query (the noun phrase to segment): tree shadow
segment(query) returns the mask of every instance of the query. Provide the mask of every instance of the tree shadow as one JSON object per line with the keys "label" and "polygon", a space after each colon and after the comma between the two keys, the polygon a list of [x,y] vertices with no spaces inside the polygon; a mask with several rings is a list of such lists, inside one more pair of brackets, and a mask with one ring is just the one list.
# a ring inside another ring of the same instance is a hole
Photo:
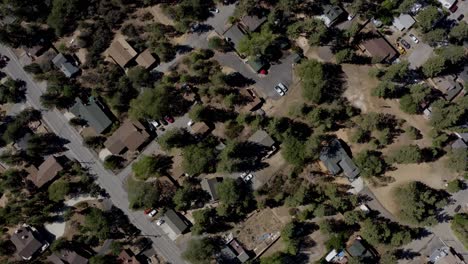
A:
{"label": "tree shadow", "polygon": [[421,256],[421,254],[417,252],[415,252],[409,249],[398,249],[395,251],[395,255],[398,259],[403,260],[411,260],[417,257]]}
{"label": "tree shadow", "polygon": [[233,87],[244,87],[249,86],[255,84],[255,82],[253,79],[247,78],[240,73],[239,72],[236,72],[228,74],[225,77],[225,81],[228,86]]}
{"label": "tree shadow", "polygon": [[175,48],[176,52],[180,54],[185,54],[190,52],[194,50],[193,49],[191,46],[187,45],[176,45]]}

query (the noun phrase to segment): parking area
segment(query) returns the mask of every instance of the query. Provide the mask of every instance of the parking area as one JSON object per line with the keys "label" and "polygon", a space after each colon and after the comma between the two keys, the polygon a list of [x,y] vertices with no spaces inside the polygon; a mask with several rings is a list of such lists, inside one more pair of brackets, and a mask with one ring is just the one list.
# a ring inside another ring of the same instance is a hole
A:
{"label": "parking area", "polygon": [[449,14],[448,19],[453,20],[457,20],[458,17],[463,14],[464,16],[464,18],[462,20],[468,23],[468,17],[467,19],[468,13],[468,1],[466,0],[460,0],[456,2],[457,9],[456,12],[452,13],[450,11],[450,16]]}

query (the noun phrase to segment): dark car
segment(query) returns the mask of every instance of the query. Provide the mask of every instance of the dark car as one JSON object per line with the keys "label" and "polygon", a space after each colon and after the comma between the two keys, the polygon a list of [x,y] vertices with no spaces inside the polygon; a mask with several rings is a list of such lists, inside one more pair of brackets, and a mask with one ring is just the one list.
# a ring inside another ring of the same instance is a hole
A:
{"label": "dark car", "polygon": [[449,10],[453,13],[455,13],[457,11],[458,7],[457,5],[453,5]]}
{"label": "dark car", "polygon": [[461,14],[461,15],[457,17],[458,22],[459,21],[463,20],[464,16],[464,14]]}
{"label": "dark car", "polygon": [[403,39],[402,38],[401,43],[406,49],[410,49],[411,47],[411,45],[405,40]]}
{"label": "dark car", "polygon": [[461,207],[461,205],[458,205],[454,210],[455,213],[458,213],[460,211]]}

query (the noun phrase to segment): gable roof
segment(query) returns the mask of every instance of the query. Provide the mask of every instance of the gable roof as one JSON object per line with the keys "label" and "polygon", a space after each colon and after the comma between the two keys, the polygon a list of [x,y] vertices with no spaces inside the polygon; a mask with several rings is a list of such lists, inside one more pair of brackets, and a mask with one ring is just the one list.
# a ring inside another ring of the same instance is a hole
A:
{"label": "gable roof", "polygon": [[248,30],[252,32],[252,31],[256,31],[267,19],[266,17],[260,17],[256,15],[245,15],[241,20],[241,21],[246,28]]}
{"label": "gable roof", "polygon": [[207,133],[210,129],[206,123],[204,122],[197,122],[190,127],[190,128],[193,133],[198,134],[203,134]]}
{"label": "gable roof", "polygon": [[275,143],[275,142],[267,132],[263,130],[257,130],[248,140],[248,141],[256,143],[269,148],[273,146]]}
{"label": "gable roof", "polygon": [[12,242],[15,246],[17,250],[17,254],[24,259],[27,260],[31,259],[33,255],[39,251],[43,245],[36,236],[33,231],[29,226],[23,225],[12,234],[11,239]]}
{"label": "gable roof", "polygon": [[[368,39],[361,43],[361,46],[368,52],[370,56],[380,58],[384,61],[389,61],[396,57],[398,55],[397,51],[393,48],[393,46],[388,43],[386,39],[379,34],[379,35],[374,38]],[[374,33],[378,34],[377,32]]]}
{"label": "gable roof", "polygon": [[52,61],[57,68],[58,68],[69,78],[71,77],[79,71],[79,68],[74,65],[68,61],[66,57],[61,53],[57,54],[52,60]]}
{"label": "gable roof", "polygon": [[234,46],[234,50],[235,48],[237,50],[239,42],[245,37],[245,33],[241,30],[237,24],[235,24],[232,26],[226,31],[224,33],[225,38],[228,38],[230,43],[231,42]]}
{"label": "gable roof", "polygon": [[321,17],[320,18],[325,24],[328,27],[332,25],[344,12],[344,11],[340,6],[336,5],[324,5],[323,8],[323,13]]}
{"label": "gable roof", "polygon": [[188,228],[188,226],[183,220],[173,209],[170,209],[165,212],[164,217],[165,220],[168,225],[174,233],[178,235],[184,233]]}
{"label": "gable roof", "polygon": [[152,67],[156,62],[156,60],[148,49],[146,49],[146,50],[139,54],[137,58],[136,57],[136,61],[138,65],[143,67],[146,69],[148,69]]}
{"label": "gable roof", "polygon": [[57,175],[63,168],[61,165],[54,156],[50,156],[37,168],[33,167],[29,167],[28,170],[31,173],[26,177],[31,181],[39,188],[55,178]]}
{"label": "gable roof", "polygon": [[125,68],[130,61],[134,59],[137,54],[137,53],[129,43],[123,38],[118,38],[112,42],[109,49],[109,55],[115,62],[116,63],[123,68]]}
{"label": "gable roof", "polygon": [[260,72],[261,69],[265,67],[266,63],[261,57],[252,57],[254,58],[249,58],[249,60],[247,62],[250,66],[255,72]]}
{"label": "gable roof", "polygon": [[118,259],[118,261],[123,264],[139,264],[142,263],[138,260],[136,258],[133,252],[129,249],[125,249],[119,254]]}
{"label": "gable roof", "polygon": [[53,255],[49,256],[47,260],[55,264],[86,264],[88,263],[88,259],[78,254],[74,251],[70,250],[60,250],[60,252],[52,254]]}
{"label": "gable roof", "polygon": [[214,201],[218,200],[219,198],[216,188],[216,187],[219,183],[219,182],[218,178],[214,178],[208,179],[204,178],[201,182],[201,188],[209,193],[211,197],[211,200]]}
{"label": "gable roof", "polygon": [[334,138],[329,144],[329,145],[322,149],[320,155],[320,159],[330,172],[331,174],[336,175],[342,171],[349,180],[352,181],[359,175],[360,171],[356,166],[352,160],[343,148],[339,140]]}
{"label": "gable roof", "polygon": [[352,244],[347,250],[349,254],[353,257],[373,257],[372,253],[364,246],[361,240],[357,239],[355,239]]}
{"label": "gable roof", "polygon": [[241,263],[243,263],[250,259],[250,257],[245,250],[238,242],[236,239],[233,239],[229,244],[230,247],[236,252],[237,258]]}
{"label": "gable roof", "polygon": [[105,147],[113,154],[118,154],[125,150],[125,148],[131,151],[135,151],[142,145],[146,142],[149,137],[149,135],[146,131],[145,127],[138,121],[131,121],[127,119],[104,143]]}
{"label": "gable roof", "polygon": [[436,77],[432,79],[437,89],[441,90],[444,94],[444,98],[448,101],[452,101],[463,89],[463,87],[460,83],[456,82],[454,77],[452,76],[446,76],[448,75],[440,77]]}
{"label": "gable roof", "polygon": [[399,17],[395,17],[393,21],[393,26],[394,26],[400,31],[406,30],[412,27],[415,23],[416,22],[414,18],[408,14],[400,14],[400,16]]}
{"label": "gable roof", "polygon": [[88,101],[87,103],[83,103],[80,98],[76,98],[76,103],[70,108],[70,112],[77,117],[81,118],[87,121],[88,125],[94,129],[96,133],[100,134],[108,128],[112,123],[112,122],[108,115],[104,112],[100,103],[95,97],[89,97]]}

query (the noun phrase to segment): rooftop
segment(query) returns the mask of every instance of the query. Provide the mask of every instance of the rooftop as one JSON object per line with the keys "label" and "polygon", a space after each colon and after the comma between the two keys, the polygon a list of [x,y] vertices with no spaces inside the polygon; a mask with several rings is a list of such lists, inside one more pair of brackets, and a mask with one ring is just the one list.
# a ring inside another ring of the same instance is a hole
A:
{"label": "rooftop", "polygon": [[125,249],[119,254],[118,259],[119,262],[123,264],[140,264],[141,262],[137,260],[133,252],[129,249]]}
{"label": "rooftop", "polygon": [[33,182],[36,187],[40,188],[50,181],[54,179],[57,175],[63,168],[54,156],[50,156],[37,168],[33,166],[28,168],[29,174],[27,177],[27,179]]}
{"label": "rooftop", "polygon": [[320,18],[325,24],[328,27],[334,24],[337,20],[344,12],[344,11],[340,6],[334,5],[324,5],[323,8],[323,14]]}
{"label": "rooftop", "polygon": [[327,167],[331,174],[336,175],[342,171],[349,180],[352,181],[359,175],[360,171],[346,152],[338,139],[335,139],[330,142],[328,146],[323,149],[320,154],[320,159],[323,164]]}
{"label": "rooftop", "polygon": [[70,108],[70,112],[77,117],[86,120],[89,126],[94,129],[97,134],[100,134],[106,130],[112,123],[111,119],[109,117],[104,111],[102,106],[98,100],[94,97],[90,97],[87,103],[83,103],[80,98],[76,98],[76,103]]}
{"label": "rooftop", "polygon": [[21,257],[26,260],[30,260],[42,247],[44,243],[40,241],[35,232],[32,228],[26,225],[23,225],[12,234],[11,239],[12,243],[14,244],[17,250],[17,254]]}
{"label": "rooftop", "polygon": [[393,21],[393,26],[395,26],[399,31],[403,31],[408,29],[412,27],[415,23],[416,22],[414,18],[411,15],[407,14],[400,14],[400,16],[399,17],[395,17]]}
{"label": "rooftop", "polygon": [[369,257],[373,257],[373,254],[363,245],[362,240],[356,239],[355,239],[351,245],[347,248],[347,252],[353,257],[363,257],[367,258]]}
{"label": "rooftop", "polygon": [[88,259],[78,254],[74,251],[68,250],[61,250],[60,252],[52,254],[52,255],[47,258],[47,260],[55,264],[86,264],[88,263]]}
{"label": "rooftop", "polygon": [[224,37],[229,39],[229,43],[230,42],[234,45],[234,49],[237,49],[238,45],[241,40],[241,39],[245,37],[245,33],[241,30],[237,24],[235,24],[229,28],[225,33],[224,31]]}
{"label": "rooftop", "polygon": [[270,148],[275,144],[275,141],[273,139],[266,131],[262,130],[257,130],[248,140],[248,141],[256,143],[265,147]]}
{"label": "rooftop", "polygon": [[217,192],[216,187],[219,183],[219,179],[218,178],[214,178],[208,179],[204,178],[201,182],[201,188],[210,194],[212,202],[213,201],[215,201],[219,199],[218,193]]}
{"label": "rooftop", "polygon": [[67,60],[67,58],[61,53],[60,53],[55,57],[54,57],[52,61],[56,67],[60,69],[64,74],[65,76],[69,78],[71,77],[79,71],[79,68],[77,67]]}
{"label": "rooftop", "polygon": [[173,232],[178,235],[184,233],[188,228],[188,226],[184,221],[173,209],[170,209],[165,212],[164,217],[165,222],[166,222]]}
{"label": "rooftop", "polygon": [[136,57],[136,61],[138,65],[143,67],[146,69],[148,69],[155,65],[156,61],[156,60],[148,49],[146,49],[146,50],[139,54],[137,58]]}
{"label": "rooftop", "polygon": [[109,56],[119,65],[123,68],[125,68],[130,61],[134,59],[137,54],[137,53],[123,37],[115,39],[110,46],[109,51]]}
{"label": "rooftop", "polygon": [[242,24],[244,25],[246,29],[252,32],[257,30],[267,19],[266,17],[260,17],[256,15],[245,15],[241,20]]}
{"label": "rooftop", "polygon": [[148,139],[149,135],[144,126],[138,121],[131,121],[127,119],[104,143],[105,147],[113,154],[118,154],[122,153],[126,149],[131,151],[135,151],[139,149]]}
{"label": "rooftop", "polygon": [[388,43],[386,39],[376,32],[374,32],[375,36],[362,42],[361,45],[369,54],[370,56],[380,58],[382,62],[383,61],[390,61],[394,59],[398,54],[397,52],[390,43]]}

